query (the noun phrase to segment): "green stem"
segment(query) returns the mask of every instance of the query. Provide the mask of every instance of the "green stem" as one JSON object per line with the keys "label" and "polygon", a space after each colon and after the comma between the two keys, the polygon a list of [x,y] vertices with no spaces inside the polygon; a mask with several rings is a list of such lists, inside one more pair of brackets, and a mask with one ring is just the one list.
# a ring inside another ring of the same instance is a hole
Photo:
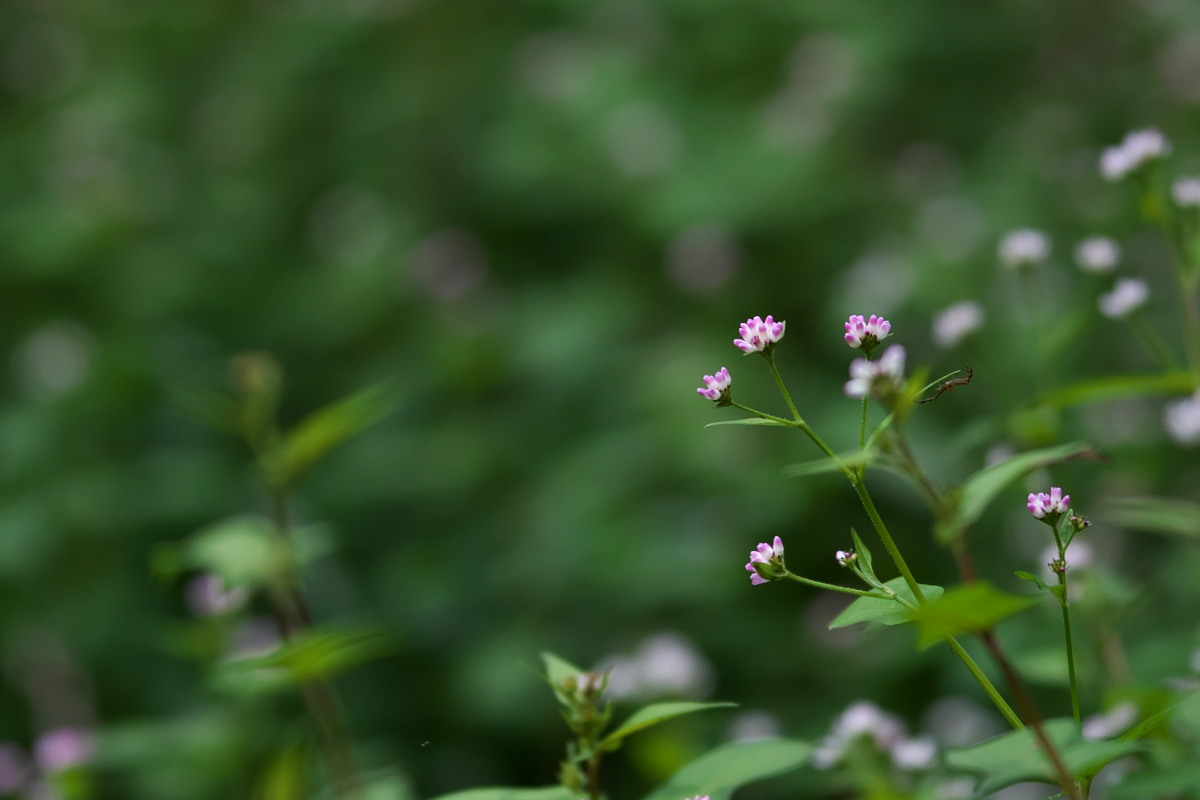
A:
{"label": "green stem", "polygon": [[865,395],[862,400],[860,435],[860,440],[859,444],[860,450],[865,449],[866,433],[868,414],[868,399]]}
{"label": "green stem", "polygon": [[876,591],[874,592],[855,589],[832,584],[803,577],[788,571],[786,571],[784,577],[801,583],[815,587],[863,597],[869,597],[883,599],[894,599],[895,595],[889,595]]}
{"label": "green stem", "polygon": [[1160,337],[1152,330],[1141,315],[1135,312],[1126,318],[1126,321],[1143,347],[1162,369],[1168,372],[1178,370],[1178,363],[1175,356]]}
{"label": "green stem", "polygon": [[1059,574],[1059,581],[1063,594],[1061,602],[1065,636],[1072,708],[1074,718],[1078,727],[1082,727],[1076,671],[1069,611],[1069,601],[1067,597],[1067,581],[1064,564],[1064,571]]}
{"label": "green stem", "polygon": [[803,424],[803,420],[797,409],[778,369],[774,359],[773,353],[770,349],[762,351],[775,378],[778,387],[793,415],[795,421]]}
{"label": "green stem", "polygon": [[956,639],[952,636],[947,636],[945,640],[966,666],[984,690],[1001,713],[1014,729],[1020,730],[1025,727],[1020,719],[1000,694],[994,685],[982,671],[978,665]]}
{"label": "green stem", "polygon": [[908,587],[920,605],[924,604],[926,599],[921,589],[879,514],[861,477],[853,476],[851,481],[876,531]]}

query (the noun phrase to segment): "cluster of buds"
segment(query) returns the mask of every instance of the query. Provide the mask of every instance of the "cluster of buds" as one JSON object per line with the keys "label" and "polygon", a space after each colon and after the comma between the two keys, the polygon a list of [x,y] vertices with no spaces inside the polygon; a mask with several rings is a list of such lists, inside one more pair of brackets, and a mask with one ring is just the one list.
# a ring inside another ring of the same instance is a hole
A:
{"label": "cluster of buds", "polygon": [[733,341],[734,345],[747,354],[758,352],[769,354],[778,342],[783,337],[786,323],[782,321],[776,322],[770,314],[764,319],[756,316],[741,324],[739,328],[740,337]]}
{"label": "cluster of buds", "polygon": [[845,325],[845,340],[850,347],[862,350],[869,357],[879,342],[889,335],[891,328],[891,322],[877,315],[871,315],[867,320],[861,315],[851,315]]}
{"label": "cluster of buds", "polygon": [[1049,493],[1029,493],[1027,503],[1027,508],[1034,517],[1041,520],[1052,527],[1056,525],[1060,517],[1069,510],[1070,502],[1070,495],[1063,495],[1061,487],[1052,487]]}
{"label": "cluster of buds", "polygon": [[700,395],[716,402],[718,406],[728,406],[731,402],[731,386],[732,380],[727,367],[722,367],[713,375],[703,375],[704,386],[696,389]]}
{"label": "cluster of buds", "polygon": [[839,565],[849,568],[857,561],[858,557],[856,553],[852,550],[846,551],[838,550],[835,554],[835,559]]}
{"label": "cluster of buds", "polygon": [[751,573],[752,585],[758,585],[784,577],[787,572],[784,562],[784,546],[780,537],[776,536],[772,544],[760,543],[755,551],[751,552],[749,561],[746,565],[746,570]]}

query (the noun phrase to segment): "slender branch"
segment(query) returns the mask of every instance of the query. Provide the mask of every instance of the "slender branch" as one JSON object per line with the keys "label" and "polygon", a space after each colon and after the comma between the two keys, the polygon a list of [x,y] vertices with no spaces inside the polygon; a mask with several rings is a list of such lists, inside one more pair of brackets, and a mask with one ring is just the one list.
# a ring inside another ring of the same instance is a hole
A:
{"label": "slender branch", "polygon": [[920,605],[927,601],[911,570],[907,564],[879,514],[861,477],[855,476],[851,481],[876,531],[908,587]]}
{"label": "slender branch", "polygon": [[806,578],[787,571],[783,576],[797,582],[815,587],[863,597],[869,597],[883,599],[893,599],[895,596],[876,591],[874,592],[855,589]]}
{"label": "slender branch", "polygon": [[945,640],[964,663],[980,685],[984,688],[989,697],[1013,728],[1021,731],[1025,726],[1017,715],[1000,694],[992,682],[986,676],[978,665],[956,639],[952,636],[946,636]]}

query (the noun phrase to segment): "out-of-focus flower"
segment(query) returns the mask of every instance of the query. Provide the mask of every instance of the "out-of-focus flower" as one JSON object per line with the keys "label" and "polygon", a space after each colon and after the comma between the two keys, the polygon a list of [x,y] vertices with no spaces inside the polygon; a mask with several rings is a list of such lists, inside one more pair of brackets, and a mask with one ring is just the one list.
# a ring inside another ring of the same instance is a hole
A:
{"label": "out-of-focus flower", "polygon": [[[1068,568],[1073,572],[1087,570],[1095,561],[1094,549],[1087,542],[1076,538],[1068,545],[1066,562],[1063,568]],[[1041,562],[1047,569],[1042,573],[1049,577],[1054,577],[1056,571],[1049,566],[1058,559],[1058,551],[1057,544],[1052,543],[1045,548],[1041,555]],[[1076,600],[1075,591],[1083,589],[1079,583],[1072,583],[1070,600]]]}
{"label": "out-of-focus flower", "polygon": [[1119,319],[1126,317],[1145,303],[1149,295],[1149,288],[1144,280],[1133,278],[1123,278],[1117,281],[1113,289],[1109,292],[1100,296],[1098,303],[1101,313],[1110,318]]}
{"label": "out-of-focus flower", "polygon": [[840,761],[850,743],[862,736],[869,737],[879,750],[888,751],[899,742],[906,738],[905,726],[899,718],[885,712],[869,701],[856,701],[847,708],[835,722],[829,734],[822,740],[813,753],[813,764],[819,769],[830,769]]}
{"label": "out-of-focus flower", "polygon": [[780,537],[776,535],[772,546],[761,542],[755,551],[750,552],[750,560],[746,565],[747,571],[751,572],[753,585],[758,585],[782,577],[784,573],[784,546]]}
{"label": "out-of-focus flower", "polygon": [[704,696],[713,688],[713,666],[688,638],[676,632],[662,632],[643,639],[632,654],[623,654],[605,659],[596,670],[609,674],[608,695],[614,699],[659,697],[665,694],[695,698]]}
{"label": "out-of-focus flower", "polygon": [[0,744],[0,794],[9,794],[14,793],[26,782],[30,775],[30,768],[24,753],[17,745],[5,742]]}
{"label": "out-of-focus flower", "polygon": [[1168,434],[1177,444],[1189,446],[1200,442],[1200,389],[1190,397],[1167,404],[1164,410],[1164,426]]}
{"label": "out-of-focus flower", "polygon": [[1174,181],[1171,188],[1171,195],[1176,204],[1181,207],[1190,208],[1200,207],[1200,177],[1194,176],[1182,176]]}
{"label": "out-of-focus flower", "polygon": [[702,396],[726,406],[729,402],[732,378],[727,368],[723,367],[713,375],[704,375],[703,380],[705,386],[697,388],[697,392]]}
{"label": "out-of-focus flower", "polygon": [[838,564],[844,567],[849,567],[857,558],[857,556],[853,550],[849,551],[844,551],[840,550],[835,552],[835,558]]}
{"label": "out-of-focus flower", "polygon": [[1100,162],[1101,173],[1107,180],[1116,181],[1123,178],[1151,160],[1164,157],[1171,153],[1172,145],[1159,130],[1152,128],[1129,132],[1120,145],[1108,148],[1103,152]]}
{"label": "out-of-focus flower", "polygon": [[909,770],[923,770],[933,766],[936,758],[937,748],[933,739],[927,736],[902,739],[894,744],[890,751],[893,763],[902,769]]}
{"label": "out-of-focus flower", "polygon": [[1027,507],[1032,515],[1039,519],[1044,519],[1050,516],[1056,517],[1069,509],[1070,503],[1070,495],[1063,495],[1061,487],[1052,487],[1049,493],[1029,493]]}
{"label": "out-of-focus flower", "polygon": [[734,340],[733,344],[747,354],[766,351],[780,340],[784,334],[785,321],[776,322],[770,314],[764,319],[757,316],[748,320],[739,327],[740,338]]}
{"label": "out-of-focus flower", "polygon": [[249,593],[245,587],[226,588],[222,578],[212,573],[204,573],[193,578],[186,587],[185,594],[186,603],[195,616],[216,616],[235,611],[243,607],[248,599]]}
{"label": "out-of-focus flower", "polygon": [[698,795],[693,798],[685,798],[685,800],[710,800],[710,796],[706,795],[702,796]]}
{"label": "out-of-focus flower", "polygon": [[999,259],[1004,266],[1015,269],[1022,267],[1041,263],[1049,256],[1050,244],[1048,237],[1041,231],[1029,228],[1024,228],[1012,231],[1004,236],[999,245],[998,250]]}
{"label": "out-of-focus flower", "polygon": [[890,321],[876,315],[871,315],[867,320],[861,315],[851,315],[845,325],[845,341],[853,348],[862,349],[869,352],[879,342],[888,336],[892,327]]}
{"label": "out-of-focus flower", "polygon": [[844,389],[846,396],[860,398],[869,395],[878,398],[883,397],[897,390],[902,385],[906,353],[902,345],[893,345],[887,349],[878,361],[871,361],[865,358],[856,359],[850,366],[851,380],[846,383]]}
{"label": "out-of-focus flower", "polygon": [[1079,267],[1086,272],[1098,274],[1111,272],[1117,265],[1121,256],[1121,250],[1116,241],[1109,237],[1101,236],[1092,236],[1080,241],[1075,250],[1075,259]]}
{"label": "out-of-focus flower", "polygon": [[965,300],[953,304],[941,311],[934,319],[932,336],[936,345],[943,349],[950,349],[981,327],[985,319],[985,314],[981,305],[973,301]]}
{"label": "out-of-focus flower", "polygon": [[1130,728],[1137,720],[1139,715],[1137,705],[1131,701],[1126,701],[1101,714],[1095,715],[1083,721],[1082,734],[1084,738],[1094,740],[1105,740],[1110,739]]}
{"label": "out-of-focus flower", "polygon": [[35,744],[34,759],[41,769],[47,772],[59,772],[79,766],[90,760],[94,750],[94,737],[89,731],[79,728],[67,728],[54,729],[41,736]]}
{"label": "out-of-focus flower", "polygon": [[737,715],[729,726],[728,738],[734,742],[741,742],[760,741],[780,738],[783,734],[783,729],[779,719],[769,712],[758,710],[750,710]]}

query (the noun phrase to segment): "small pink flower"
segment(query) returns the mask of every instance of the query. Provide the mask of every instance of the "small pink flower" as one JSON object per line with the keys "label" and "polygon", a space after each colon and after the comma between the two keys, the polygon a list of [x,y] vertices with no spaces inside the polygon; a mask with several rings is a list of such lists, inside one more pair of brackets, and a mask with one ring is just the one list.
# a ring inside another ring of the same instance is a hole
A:
{"label": "small pink flower", "polygon": [[728,402],[731,383],[731,377],[726,367],[722,367],[713,375],[707,375],[703,376],[704,387],[697,388],[697,392],[702,396],[719,403],[723,401]]}
{"label": "small pink flower", "polygon": [[734,345],[747,354],[765,351],[779,341],[784,334],[785,321],[776,322],[770,314],[764,320],[757,316],[741,324],[739,328],[740,338],[734,340]]}
{"label": "small pink flower", "polygon": [[771,546],[766,543],[760,543],[755,551],[750,552],[750,561],[746,565],[746,570],[752,573],[752,585],[759,585],[782,576],[783,564],[784,546],[780,537],[776,536]]}
{"label": "small pink flower", "polygon": [[861,315],[851,315],[845,325],[845,341],[853,348],[869,348],[889,335],[891,328],[891,324],[888,320],[873,314],[867,320]]}
{"label": "small pink flower", "polygon": [[1052,487],[1049,494],[1043,493],[1029,493],[1027,506],[1031,514],[1040,520],[1050,516],[1056,517],[1069,509],[1071,496],[1062,494],[1062,489],[1058,487]]}
{"label": "small pink flower", "polygon": [[94,749],[93,735],[87,730],[80,728],[59,728],[44,734],[35,744],[35,759],[39,766],[47,772],[60,772],[83,764],[91,759]]}

